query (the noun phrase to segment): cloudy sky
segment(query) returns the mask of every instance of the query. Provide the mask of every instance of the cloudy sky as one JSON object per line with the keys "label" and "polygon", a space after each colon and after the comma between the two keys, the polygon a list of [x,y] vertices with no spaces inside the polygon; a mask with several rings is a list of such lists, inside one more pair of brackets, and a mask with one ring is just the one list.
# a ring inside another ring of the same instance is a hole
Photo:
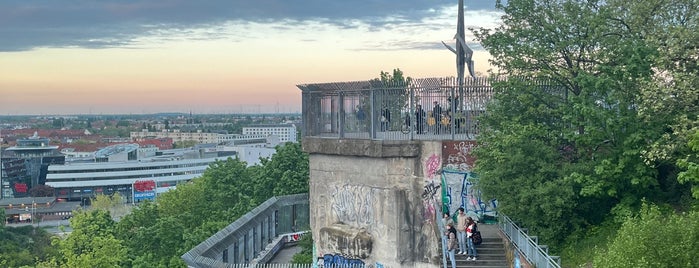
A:
{"label": "cloudy sky", "polygon": [[[399,68],[410,77],[438,77],[455,75],[455,57],[440,42],[453,43],[456,26],[457,0],[355,0],[349,1],[327,0],[75,0],[2,0],[0,4],[0,114],[126,114],[168,112],[220,113],[255,112],[300,112],[301,96],[297,84],[320,82],[366,80],[377,77],[380,72]],[[494,9],[495,0],[465,0],[466,27],[496,27],[501,14]],[[469,46],[475,50],[476,71],[486,73],[488,53],[473,42]],[[467,32],[467,42],[474,38]]]}

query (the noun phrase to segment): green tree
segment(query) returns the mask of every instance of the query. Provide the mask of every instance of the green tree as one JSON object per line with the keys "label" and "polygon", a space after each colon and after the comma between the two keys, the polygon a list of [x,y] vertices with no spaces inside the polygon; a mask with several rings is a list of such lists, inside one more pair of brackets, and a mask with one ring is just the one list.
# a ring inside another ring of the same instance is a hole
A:
{"label": "green tree", "polygon": [[183,140],[185,141],[175,142],[173,144],[173,148],[189,148],[194,146],[197,144],[199,144],[200,143],[194,140]]}
{"label": "green tree", "polygon": [[[264,177],[261,184],[256,184],[258,188],[258,194],[265,198],[262,201],[273,196],[285,195],[301,193],[308,193],[309,169],[309,165],[308,154],[302,151],[301,143],[286,143],[276,147],[276,152],[269,160],[261,159],[262,166],[264,167]],[[265,189],[273,190],[270,195]]]}
{"label": "green tree", "polygon": [[690,213],[676,214],[668,210],[664,211],[655,205],[644,205],[640,212],[637,216],[627,218],[615,237],[611,240],[607,249],[598,251],[594,258],[594,267],[695,267],[699,261],[699,251],[695,250],[699,247],[699,212],[695,211]]}
{"label": "green tree", "polygon": [[308,264],[314,262],[313,249],[313,242],[312,233],[310,232],[303,235],[298,244],[301,249],[301,251],[295,254],[292,258],[291,263],[296,264]]}
{"label": "green tree", "polygon": [[692,188],[692,194],[695,199],[699,199],[699,128],[694,133],[694,134],[690,139],[688,144],[693,153],[687,155],[686,157],[678,160],[678,166],[684,170],[679,173],[679,181],[683,183],[690,183]]}
{"label": "green tree", "polygon": [[74,212],[74,217],[70,219],[73,230],[69,236],[64,239],[55,237],[53,243],[58,249],[59,253],[50,261],[46,262],[45,266],[72,267],[120,267],[127,259],[127,249],[123,246],[123,242],[115,237],[115,223],[107,211],[103,210],[90,210],[88,211],[78,211]]}
{"label": "green tree", "polygon": [[[480,29],[473,33],[493,57],[492,63],[504,74],[510,76],[507,81],[494,84],[495,97],[481,121],[483,131],[478,138],[481,145],[476,151],[480,185],[485,194],[500,200],[500,210],[516,219],[546,240],[556,245],[569,233],[603,221],[609,212],[622,218],[638,209],[643,198],[659,202],[678,202],[688,189],[678,185],[672,161],[650,162],[643,154],[666,133],[667,118],[644,116],[645,102],[644,93],[651,91],[658,76],[660,43],[652,41],[642,26],[658,14],[653,1],[638,1],[631,4],[614,1],[568,1],[522,0],[496,4],[505,13],[502,26],[496,29]],[[622,12],[625,6],[648,12]],[[662,26],[674,25],[673,20],[663,20]]]}
{"label": "green tree", "polygon": [[125,198],[117,192],[111,195],[98,194],[93,198],[91,198],[90,202],[91,206],[90,207],[91,210],[104,210],[109,212],[111,216],[115,218],[119,218],[125,215],[129,211],[125,203]]}

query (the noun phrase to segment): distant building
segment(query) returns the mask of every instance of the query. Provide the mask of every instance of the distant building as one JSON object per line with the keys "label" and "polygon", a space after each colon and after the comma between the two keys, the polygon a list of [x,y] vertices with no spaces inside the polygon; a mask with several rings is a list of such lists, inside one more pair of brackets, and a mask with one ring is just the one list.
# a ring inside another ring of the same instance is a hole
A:
{"label": "distant building", "polygon": [[295,125],[291,124],[286,124],[280,125],[278,124],[274,125],[271,124],[267,125],[255,125],[247,127],[242,127],[242,135],[260,135],[269,136],[271,135],[279,137],[279,141],[282,143],[287,142],[297,142],[297,130]]}
{"label": "distant building", "polygon": [[[134,184],[140,181],[152,181],[155,193],[161,193],[201,175],[212,163],[218,160],[224,160],[228,157],[203,157],[211,155],[203,149],[190,149],[163,151],[156,151],[155,156],[139,158],[139,148],[137,144],[123,144],[116,146],[111,146],[95,153],[96,163],[77,163],[65,165],[52,165],[48,167],[48,173],[46,177],[46,185],[55,188],[57,198],[73,201],[87,201],[96,194],[111,194],[118,192],[130,202],[136,202]],[[141,154],[147,154],[143,150]]]}
{"label": "distant building", "polygon": [[219,151],[231,151],[235,152],[234,156],[241,161],[246,162],[248,166],[252,166],[261,164],[260,158],[264,158],[269,159],[276,153],[276,149],[268,147],[237,146],[219,146]]}
{"label": "distant building", "polygon": [[35,132],[34,136],[23,139],[17,139],[17,144],[4,150],[0,158],[0,161],[2,173],[0,175],[2,183],[2,189],[1,193],[3,198],[22,197],[28,196],[28,189],[40,184],[44,184],[46,177],[46,172],[49,165],[54,164],[63,164],[65,161],[65,156],[58,151],[58,146],[53,146],[49,145],[50,140],[47,138],[41,138]]}
{"label": "distant building", "polygon": [[152,132],[144,129],[144,130],[136,132],[130,132],[130,137],[132,140],[149,139],[155,139],[170,138],[173,142],[192,141],[196,141],[199,143],[216,143],[220,134],[216,133],[209,133],[200,131],[194,132],[181,132],[178,130],[165,131],[157,132]]}

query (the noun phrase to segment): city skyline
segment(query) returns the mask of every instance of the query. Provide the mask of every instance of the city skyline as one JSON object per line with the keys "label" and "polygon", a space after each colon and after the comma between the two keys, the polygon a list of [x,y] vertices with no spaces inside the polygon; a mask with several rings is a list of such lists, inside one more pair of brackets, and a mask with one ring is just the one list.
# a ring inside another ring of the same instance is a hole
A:
{"label": "city skyline", "polygon": [[[410,78],[456,76],[455,57],[440,42],[452,43],[456,28],[457,1],[415,0],[398,2],[382,1],[328,2],[313,0],[289,1],[243,1],[167,2],[141,0],[124,3],[120,1],[101,1],[96,3],[37,1],[29,2],[16,0],[0,4],[0,74],[0,115],[37,114],[117,114],[175,112],[204,114],[213,113],[300,112],[301,93],[296,84],[342,81],[366,80],[378,77],[380,72],[399,68]],[[500,13],[494,9],[496,1],[465,1],[466,28],[497,28]],[[473,50],[477,73],[486,73],[488,56],[467,31],[466,39]]]}

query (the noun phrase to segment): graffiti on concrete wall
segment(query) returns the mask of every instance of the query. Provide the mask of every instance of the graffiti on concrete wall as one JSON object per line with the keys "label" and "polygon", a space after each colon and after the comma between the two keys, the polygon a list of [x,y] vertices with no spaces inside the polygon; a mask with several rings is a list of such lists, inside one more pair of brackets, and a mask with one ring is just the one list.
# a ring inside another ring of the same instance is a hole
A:
{"label": "graffiti on concrete wall", "polygon": [[333,193],[332,205],[332,209],[339,221],[348,224],[352,223],[358,226],[364,226],[369,225],[375,222],[375,214],[374,207],[377,203],[376,196],[382,190],[364,186],[355,186],[345,185],[340,187],[336,187]]}
{"label": "graffiti on concrete wall", "polygon": [[301,232],[296,232],[292,233],[284,234],[284,237],[282,239],[286,242],[297,242],[307,233],[308,233],[307,231],[303,231]]}
{"label": "graffiti on concrete wall", "polygon": [[439,157],[439,156],[433,154],[433,155],[428,158],[425,163],[425,168],[426,174],[428,178],[434,178],[437,174],[441,168],[441,161]]}
{"label": "graffiti on concrete wall", "polygon": [[427,158],[424,164],[425,168],[426,176],[423,192],[421,196],[423,201],[423,220],[426,222],[433,222],[437,219],[436,204],[438,204],[438,195],[441,185],[437,180],[437,184],[434,180],[439,178],[439,173],[441,170],[441,160],[439,156],[434,154]]}
{"label": "graffiti on concrete wall", "polygon": [[477,178],[474,173],[464,172],[443,171],[445,190],[445,194],[443,201],[451,214],[454,214],[458,208],[463,207],[468,215],[479,217],[479,219],[484,215],[494,215],[497,204],[497,200],[482,200],[480,191],[474,187],[477,180]]}
{"label": "graffiti on concrete wall", "polygon": [[327,254],[323,255],[323,257],[318,259],[318,267],[349,267],[354,268],[365,267],[365,263],[361,259],[351,256],[344,255],[338,254]]}
{"label": "graffiti on concrete wall", "polygon": [[475,161],[475,157],[470,153],[476,146],[476,141],[444,141],[442,148],[442,153],[444,165],[444,169],[448,170],[469,172],[472,171]]}

